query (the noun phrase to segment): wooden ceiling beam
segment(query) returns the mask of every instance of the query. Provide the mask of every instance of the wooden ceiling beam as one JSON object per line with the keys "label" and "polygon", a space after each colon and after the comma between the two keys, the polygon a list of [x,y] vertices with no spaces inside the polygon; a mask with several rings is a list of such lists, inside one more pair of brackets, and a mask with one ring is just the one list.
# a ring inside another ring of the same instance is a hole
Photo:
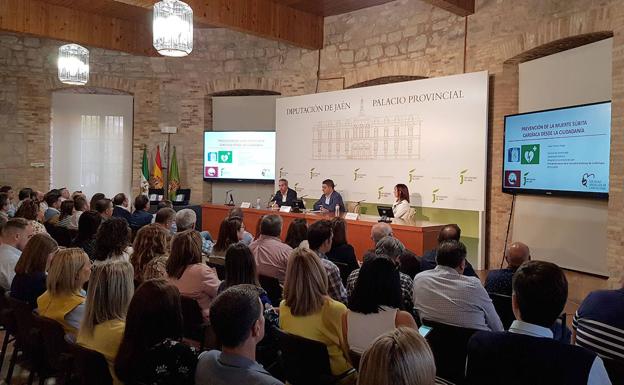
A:
{"label": "wooden ceiling beam", "polygon": [[95,47],[142,55],[155,56],[158,55],[152,46],[151,26],[146,24],[88,12],[78,9],[51,4],[40,0],[0,0],[0,30],[29,35],[50,38]]}
{"label": "wooden ceiling beam", "polygon": [[455,14],[459,16],[467,16],[475,13],[475,0],[421,0],[423,1],[446,10]]}

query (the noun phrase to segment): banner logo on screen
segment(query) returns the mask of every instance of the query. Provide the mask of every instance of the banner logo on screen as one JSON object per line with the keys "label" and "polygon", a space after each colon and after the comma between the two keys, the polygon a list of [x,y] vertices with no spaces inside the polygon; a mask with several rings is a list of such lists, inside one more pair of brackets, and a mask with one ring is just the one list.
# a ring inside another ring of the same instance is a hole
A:
{"label": "banner logo on screen", "polygon": [[531,144],[527,145],[521,145],[521,164],[534,165],[540,163],[540,144]]}
{"label": "banner logo on screen", "polygon": [[282,178],[287,176],[288,174],[289,173],[284,170],[284,167],[280,167],[279,170],[279,178]]}
{"label": "banner logo on screen", "polygon": [[315,172],[315,168],[311,168],[310,171],[310,179],[312,179],[319,176],[320,174],[319,172]]}
{"label": "banner logo on screen", "polygon": [[582,175],[581,182],[582,185],[589,190],[600,191],[607,191],[607,183],[595,178],[597,177],[592,173],[586,173]]}
{"label": "banner logo on screen", "polygon": [[505,183],[505,187],[513,187],[515,188],[520,187],[521,177],[521,171],[513,170],[506,170],[505,173],[505,177],[504,181]]}
{"label": "banner logo on screen", "polygon": [[363,179],[366,175],[367,174],[359,173],[360,169],[361,168],[355,168],[353,172],[354,177],[354,181],[356,181],[360,179]]}
{"label": "banner logo on screen", "polygon": [[208,178],[215,178],[219,176],[219,169],[218,167],[208,166],[209,167],[205,167],[205,172],[204,176]]}

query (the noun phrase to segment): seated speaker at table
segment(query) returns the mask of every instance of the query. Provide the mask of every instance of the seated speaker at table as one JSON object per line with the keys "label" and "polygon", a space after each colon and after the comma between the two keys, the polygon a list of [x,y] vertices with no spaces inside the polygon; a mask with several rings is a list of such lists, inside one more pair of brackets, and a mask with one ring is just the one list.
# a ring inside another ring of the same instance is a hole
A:
{"label": "seated speaker at table", "polygon": [[402,219],[408,219],[410,215],[410,203],[409,192],[408,187],[404,184],[397,184],[394,188],[394,195],[396,200],[393,204],[392,208],[394,217]]}
{"label": "seated speaker at table", "polygon": [[277,206],[292,206],[297,199],[297,194],[295,190],[289,188],[287,179],[279,179],[278,187],[279,187],[278,191],[274,194],[273,201]]}
{"label": "seated speaker at table", "polygon": [[323,194],[319,200],[314,204],[314,210],[319,210],[323,212],[334,212],[336,204],[338,206],[341,213],[346,211],[344,203],[342,197],[339,193],[334,190],[335,184],[331,179],[327,179],[322,182],[322,188]]}

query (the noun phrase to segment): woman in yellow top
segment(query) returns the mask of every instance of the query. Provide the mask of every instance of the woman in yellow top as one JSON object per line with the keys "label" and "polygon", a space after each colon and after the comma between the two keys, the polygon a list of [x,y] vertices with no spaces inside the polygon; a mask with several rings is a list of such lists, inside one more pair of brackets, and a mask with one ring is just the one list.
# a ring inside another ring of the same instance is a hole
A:
{"label": "woman in yellow top", "polygon": [[37,299],[38,311],[40,315],[55,320],[61,324],[70,338],[74,339],[83,317],[85,309],[85,294],[81,287],[89,280],[91,269],[91,263],[88,256],[81,248],[70,248],[57,251],[51,262],[46,283],[46,291]]}
{"label": "woman in yellow top", "polygon": [[115,384],[121,384],[114,374],[114,363],[125,329],[125,319],[130,301],[134,293],[133,274],[133,268],[130,263],[122,260],[109,260],[104,262],[94,265],[86,303],[86,310],[77,339],[77,343],[88,348],[99,352],[106,358]]}
{"label": "woman in yellow top", "polygon": [[343,373],[353,368],[346,358],[348,354],[344,349],[345,345],[342,330],[342,316],[347,312],[347,308],[341,303],[332,299],[328,295],[328,278],[318,256],[309,249],[298,247],[292,253],[288,263],[283,294],[284,298],[280,305],[280,328],[289,333],[324,343],[327,347],[329,355],[332,374],[338,375]]}

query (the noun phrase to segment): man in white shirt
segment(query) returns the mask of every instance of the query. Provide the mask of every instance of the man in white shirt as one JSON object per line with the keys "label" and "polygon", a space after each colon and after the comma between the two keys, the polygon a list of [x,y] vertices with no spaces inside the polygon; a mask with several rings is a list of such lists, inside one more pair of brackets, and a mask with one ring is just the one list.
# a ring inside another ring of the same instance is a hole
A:
{"label": "man in white shirt", "polygon": [[478,278],[465,276],[463,272],[466,265],[466,249],[464,244],[455,240],[441,242],[438,248],[437,255],[437,267],[432,270],[425,271],[416,275],[414,279],[414,288],[413,295],[415,308],[418,312],[419,318],[464,328],[489,331],[503,331],[503,326],[490,298]]}
{"label": "man in white shirt", "polygon": [[0,287],[9,290],[15,273],[15,266],[21,255],[22,251],[33,234],[33,228],[29,220],[21,218],[12,218],[7,222],[2,231],[0,250]]}

